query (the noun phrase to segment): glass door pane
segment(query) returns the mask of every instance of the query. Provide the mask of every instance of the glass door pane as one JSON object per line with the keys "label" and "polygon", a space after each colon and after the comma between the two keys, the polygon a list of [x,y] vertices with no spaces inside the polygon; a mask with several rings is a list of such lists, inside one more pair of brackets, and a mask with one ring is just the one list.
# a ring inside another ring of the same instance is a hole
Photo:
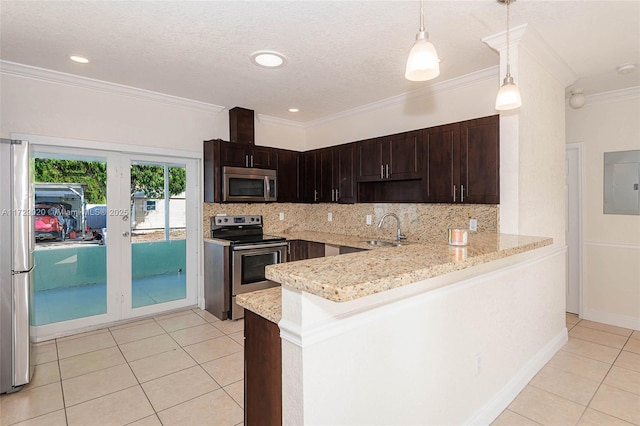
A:
{"label": "glass door pane", "polygon": [[131,196],[130,201],[131,223],[131,308],[137,308],[180,300],[187,298],[186,192],[186,164],[178,164],[132,161],[130,170],[131,182]]}
{"label": "glass door pane", "polygon": [[99,315],[107,313],[107,259],[103,236],[106,228],[107,180],[107,163],[105,158],[94,158],[68,154],[36,153],[34,157],[34,187],[35,200],[34,227],[36,242],[34,253],[35,270],[31,325],[38,326]]}

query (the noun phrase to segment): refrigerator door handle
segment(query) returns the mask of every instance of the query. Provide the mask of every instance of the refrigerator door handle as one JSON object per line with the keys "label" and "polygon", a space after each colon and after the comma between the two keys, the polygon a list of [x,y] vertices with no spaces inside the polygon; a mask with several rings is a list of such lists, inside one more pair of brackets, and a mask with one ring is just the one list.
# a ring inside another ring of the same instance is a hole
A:
{"label": "refrigerator door handle", "polygon": [[12,193],[13,244],[12,249],[13,253],[12,268],[13,271],[27,271],[31,269],[32,265],[32,251],[34,250],[33,219],[33,194],[31,176],[30,148],[27,140],[20,143],[12,143],[11,147],[13,160],[12,165],[12,174],[13,178]]}
{"label": "refrigerator door handle", "polygon": [[13,297],[13,334],[14,338],[13,377],[13,386],[16,387],[26,384],[30,381],[30,366],[31,362],[30,345],[29,312],[29,290],[32,273],[21,273],[14,274],[12,278],[14,290]]}

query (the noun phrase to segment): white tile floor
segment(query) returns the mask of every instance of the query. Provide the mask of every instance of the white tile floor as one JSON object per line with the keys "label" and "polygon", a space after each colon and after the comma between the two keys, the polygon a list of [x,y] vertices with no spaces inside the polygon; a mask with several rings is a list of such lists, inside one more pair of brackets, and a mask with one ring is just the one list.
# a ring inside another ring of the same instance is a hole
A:
{"label": "white tile floor", "polygon": [[32,382],[21,391],[10,395],[3,395],[0,400],[0,425],[197,425],[237,425],[243,423],[243,322],[221,322],[204,310],[194,309],[58,339],[38,344],[35,351],[36,368]]}
{"label": "white tile floor", "polygon": [[535,377],[493,424],[497,426],[528,425],[640,425],[640,332],[580,319],[576,315],[567,314],[567,328],[569,332],[569,340]]}
{"label": "white tile floor", "polygon": [[[207,312],[196,309],[42,343],[37,346],[36,357],[37,365],[32,383],[21,391],[0,397],[0,425],[83,425],[235,425],[243,422],[243,322],[221,322]],[[569,340],[500,416],[493,425],[640,425],[640,332],[583,320],[567,314]]]}

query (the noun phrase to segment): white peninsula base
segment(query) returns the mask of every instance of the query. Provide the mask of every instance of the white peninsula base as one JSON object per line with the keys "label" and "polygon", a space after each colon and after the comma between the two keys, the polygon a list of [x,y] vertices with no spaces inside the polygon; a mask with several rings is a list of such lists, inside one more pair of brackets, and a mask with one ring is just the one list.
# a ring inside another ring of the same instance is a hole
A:
{"label": "white peninsula base", "polygon": [[568,339],[565,321],[565,247],[552,245],[350,301],[338,303],[283,285],[281,330],[283,373],[283,424],[288,425],[375,425],[403,424],[422,425],[488,424],[498,416],[542,367]]}

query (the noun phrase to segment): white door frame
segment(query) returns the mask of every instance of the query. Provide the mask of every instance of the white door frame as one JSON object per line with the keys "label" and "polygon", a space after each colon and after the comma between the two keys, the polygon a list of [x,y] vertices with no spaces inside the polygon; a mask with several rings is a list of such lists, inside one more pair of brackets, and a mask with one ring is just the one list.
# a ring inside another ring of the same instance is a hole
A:
{"label": "white door frame", "polygon": [[[192,165],[187,172],[187,180],[190,184],[187,189],[187,196],[201,205],[202,199],[200,168],[202,154],[188,151],[131,145],[108,143],[97,141],[12,133],[11,139],[29,140],[35,152],[62,154],[72,156],[92,157],[105,159],[112,168],[125,153],[127,157],[139,156],[152,157],[159,161],[174,162],[179,159]],[[39,326],[31,327],[33,340],[37,342],[76,333],[100,328],[120,322],[130,317],[123,316],[122,304],[114,307],[114,303],[123,298],[107,285],[107,314],[98,315]],[[187,300],[191,299],[192,305],[204,306],[203,296],[202,257],[202,208],[187,209],[187,261],[188,273],[193,275],[192,280],[196,280],[195,290],[187,291]],[[143,309],[137,308],[135,317],[143,317],[157,313],[154,309]],[[178,308],[177,303],[170,302],[161,305],[166,311]],[[107,194],[108,200],[118,194]],[[107,250],[111,249],[107,243]],[[113,244],[111,250],[116,249]]]}
{"label": "white door frame", "polygon": [[[579,294],[578,307],[578,315],[582,318],[584,305],[583,301],[584,291],[584,231],[585,225],[584,218],[585,204],[584,189],[586,186],[584,170],[584,142],[566,143],[566,151],[574,150],[577,154],[577,176],[578,192],[577,196],[578,222],[579,222],[577,227],[578,233],[577,239],[578,243],[577,251],[578,261],[578,290]],[[566,209],[568,215],[568,205]],[[569,265],[567,263],[567,271]],[[569,253],[569,248],[566,253]],[[568,271],[567,278],[568,280]]]}

